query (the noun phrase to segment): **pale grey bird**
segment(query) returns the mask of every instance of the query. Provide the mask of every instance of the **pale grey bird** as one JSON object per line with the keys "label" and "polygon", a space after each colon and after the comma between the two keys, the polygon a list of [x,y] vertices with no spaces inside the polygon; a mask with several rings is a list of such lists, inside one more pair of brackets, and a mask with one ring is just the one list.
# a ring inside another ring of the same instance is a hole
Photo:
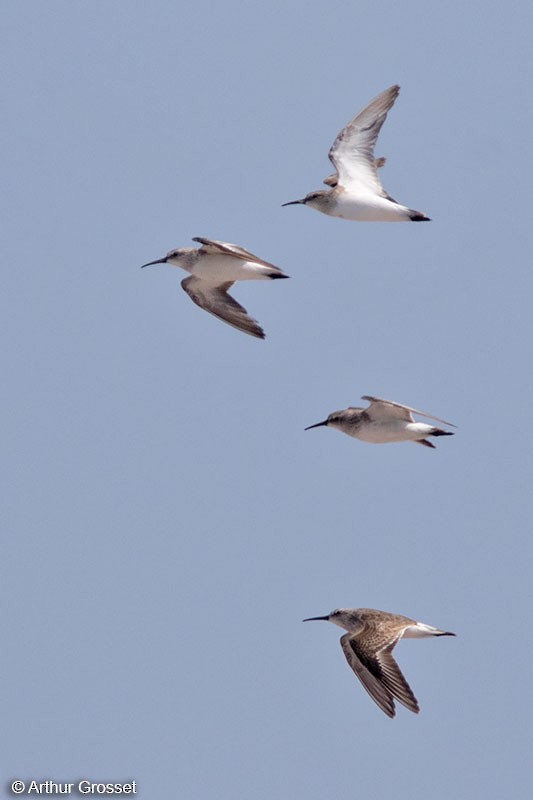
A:
{"label": "pale grey bird", "polygon": [[360,440],[376,444],[405,441],[412,441],[431,448],[436,446],[425,437],[431,436],[435,437],[453,435],[452,431],[447,431],[429,424],[415,421],[413,413],[440,422],[445,425],[457,427],[451,423],[422,411],[391,401],[366,395],[361,398],[371,403],[367,408],[352,407],[331,413],[324,421],[308,426],[305,430],[323,426],[331,427]]}
{"label": "pale grey bird", "polygon": [[392,655],[392,650],[401,638],[417,638],[431,636],[456,636],[454,634],[400,615],[373,609],[362,608],[358,609],[338,609],[325,616],[310,618],[303,621],[323,620],[332,622],[349,632],[341,637],[340,642],[348,663],[374,701],[391,718],[395,716],[395,699],[401,703],[412,712],[419,713],[419,704]]}
{"label": "pale grey bird", "polygon": [[181,282],[181,286],[197,305],[232,326],[246,333],[259,338],[266,338],[262,328],[228,292],[235,281],[250,280],[279,279],[289,277],[279,268],[259,258],[245,249],[234,244],[195,236],[192,240],[201,243],[202,248],[181,248],[170,251],[165,257],[142,265],[144,267],[154,264],[165,263],[182,268],[192,275]]}
{"label": "pale grey bird", "polygon": [[335,168],[336,174],[325,179],[324,183],[334,188],[310,192],[302,199],[286,203],[282,205],[301,204],[308,205],[323,213],[349,220],[364,221],[430,221],[425,214],[402,205],[393,199],[384,189],[378,176],[377,168],[383,165],[384,159],[374,159],[374,148],[382,125],[400,90],[399,85],[394,85],[380,94],[363,109],[341,130],[329,151],[329,157]]}

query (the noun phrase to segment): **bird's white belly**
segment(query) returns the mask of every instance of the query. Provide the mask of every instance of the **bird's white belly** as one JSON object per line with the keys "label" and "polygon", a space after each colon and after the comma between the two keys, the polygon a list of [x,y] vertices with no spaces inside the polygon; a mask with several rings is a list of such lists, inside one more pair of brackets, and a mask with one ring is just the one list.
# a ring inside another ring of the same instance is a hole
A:
{"label": "bird's white belly", "polygon": [[355,221],[404,221],[410,218],[407,208],[378,195],[360,196],[351,195],[347,192],[343,192],[338,197],[330,213],[343,219]]}
{"label": "bird's white belly", "polygon": [[422,423],[414,423],[399,421],[400,420],[386,423],[380,422],[370,423],[363,426],[357,431],[353,435],[363,441],[371,443],[384,443],[404,441],[415,441],[424,438],[432,430],[432,426]]}
{"label": "bird's white belly", "polygon": [[198,262],[195,266],[193,272],[194,276],[211,283],[233,282],[235,281],[264,279],[268,278],[268,269],[259,264],[228,256],[221,256]]}

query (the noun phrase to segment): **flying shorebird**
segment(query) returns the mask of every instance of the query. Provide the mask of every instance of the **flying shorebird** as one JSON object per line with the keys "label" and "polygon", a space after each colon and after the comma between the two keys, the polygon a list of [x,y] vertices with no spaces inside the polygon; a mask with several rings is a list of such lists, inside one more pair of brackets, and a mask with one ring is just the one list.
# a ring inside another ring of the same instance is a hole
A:
{"label": "flying shorebird", "polygon": [[348,435],[366,442],[375,443],[384,443],[404,441],[413,441],[431,448],[435,448],[434,444],[427,440],[427,436],[442,436],[453,435],[452,431],[446,431],[429,424],[415,421],[413,413],[442,423],[449,426],[457,427],[451,423],[422,411],[391,401],[366,395],[361,398],[371,403],[367,408],[352,407],[331,413],[324,421],[308,426],[305,430],[322,426],[330,426]]}
{"label": "flying shorebird", "polygon": [[280,279],[289,277],[281,269],[259,258],[250,252],[234,244],[195,236],[192,240],[203,244],[200,248],[182,248],[169,251],[165,257],[142,265],[144,267],[154,264],[165,263],[180,267],[192,275],[181,282],[181,286],[197,305],[232,326],[250,335],[264,339],[265,334],[262,328],[228,292],[235,281],[246,280]]}
{"label": "flying shorebird", "polygon": [[302,199],[286,203],[282,205],[301,204],[308,205],[323,213],[349,220],[366,221],[429,221],[429,216],[400,204],[384,190],[376,170],[386,162],[383,158],[375,160],[374,149],[381,127],[400,90],[399,85],[394,85],[380,94],[353,118],[340,132],[331,147],[328,155],[337,173],[325,179],[324,183],[334,188],[310,192]]}
{"label": "flying shorebird", "polygon": [[310,618],[303,621],[323,620],[330,621],[349,632],[341,637],[340,642],[348,663],[374,701],[392,719],[395,715],[395,699],[414,713],[419,713],[419,704],[392,655],[392,650],[401,638],[415,638],[431,636],[455,636],[455,633],[447,632],[404,616],[373,609],[362,608],[358,609],[338,609],[325,616]]}

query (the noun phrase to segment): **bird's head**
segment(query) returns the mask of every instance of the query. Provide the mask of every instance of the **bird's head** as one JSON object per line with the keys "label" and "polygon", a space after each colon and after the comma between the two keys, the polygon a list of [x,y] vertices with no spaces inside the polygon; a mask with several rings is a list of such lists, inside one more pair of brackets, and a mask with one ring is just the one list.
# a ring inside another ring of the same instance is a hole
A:
{"label": "bird's head", "polygon": [[191,248],[182,248],[169,251],[164,257],[144,264],[141,268],[156,264],[169,264],[175,266],[180,266],[181,260]]}
{"label": "bird's head", "polygon": [[342,415],[345,413],[341,411],[336,411],[328,415],[327,419],[315,424],[308,426],[303,430],[308,430],[314,428],[324,426],[330,426],[334,428],[340,428],[342,423]]}
{"label": "bird's head", "polygon": [[309,205],[312,207],[320,209],[329,202],[330,191],[326,190],[318,190],[308,193],[304,198],[294,201],[292,201],[282,204],[282,207],[294,204],[300,204]]}
{"label": "bird's head", "polygon": [[303,621],[315,621],[322,620],[331,622],[346,630],[349,630],[353,623],[358,621],[354,617],[354,609],[336,609],[327,615],[304,619]]}

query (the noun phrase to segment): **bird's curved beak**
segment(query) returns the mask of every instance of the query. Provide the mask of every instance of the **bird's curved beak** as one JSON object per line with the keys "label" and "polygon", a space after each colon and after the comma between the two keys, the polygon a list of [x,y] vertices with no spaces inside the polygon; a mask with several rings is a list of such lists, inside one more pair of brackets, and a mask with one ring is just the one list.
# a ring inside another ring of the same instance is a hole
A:
{"label": "bird's curved beak", "polygon": [[147,266],[155,264],[163,263],[167,263],[167,259],[166,257],[150,262],[149,262],[141,266],[141,268],[147,267]]}
{"label": "bird's curved beak", "polygon": [[313,621],[320,620],[329,621],[329,615],[325,616],[320,616],[312,618],[308,618],[303,620],[304,622],[307,621]]}
{"label": "bird's curved beak", "polygon": [[282,207],[294,204],[305,204],[305,199],[299,199],[299,200],[287,202],[287,203],[282,204]]}
{"label": "bird's curved beak", "polygon": [[308,430],[314,428],[322,426],[327,426],[328,422],[329,421],[325,420],[324,421],[314,424],[305,428],[304,430]]}

